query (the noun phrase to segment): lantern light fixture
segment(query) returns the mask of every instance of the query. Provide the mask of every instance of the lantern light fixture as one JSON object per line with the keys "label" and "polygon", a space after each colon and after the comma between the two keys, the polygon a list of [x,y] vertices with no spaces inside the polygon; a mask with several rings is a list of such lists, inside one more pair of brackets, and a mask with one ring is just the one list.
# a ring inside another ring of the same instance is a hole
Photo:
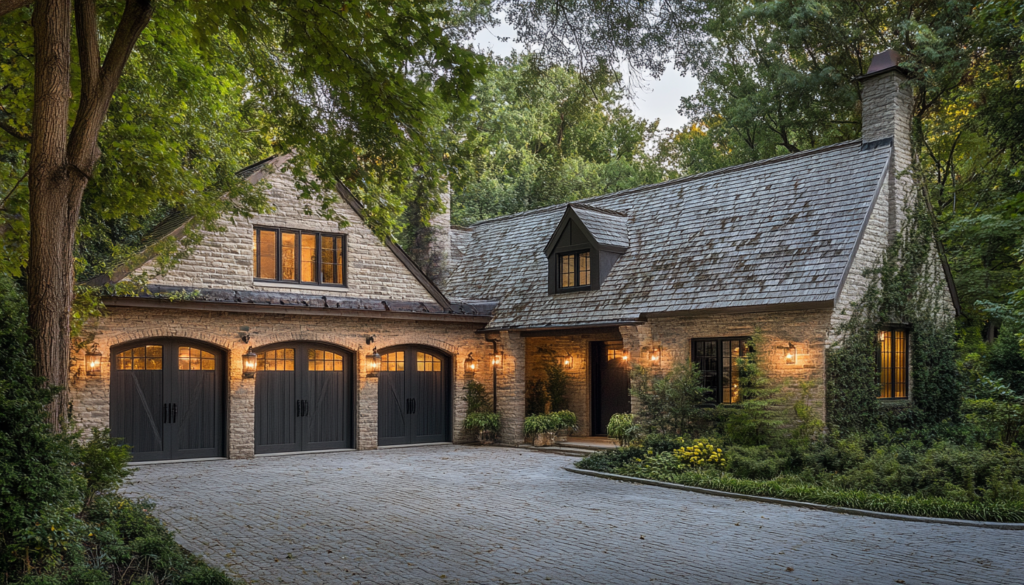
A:
{"label": "lantern light fixture", "polygon": [[791,341],[786,350],[785,359],[787,365],[795,365],[796,363],[797,351],[795,346]]}
{"label": "lantern light fixture", "polygon": [[476,364],[471,351],[465,361],[465,371],[467,375],[473,375],[476,370]]}
{"label": "lantern light fixture", "polygon": [[621,357],[621,358],[623,361],[627,361],[629,358],[629,352],[627,351],[623,351]]}
{"label": "lantern light fixture", "polygon": [[499,353],[495,353],[492,357],[492,366],[499,367],[501,366],[502,360],[502,353],[498,352]]}
{"label": "lantern light fixture", "polygon": [[653,347],[650,352],[650,360],[652,364],[657,364],[660,360],[660,347]]}
{"label": "lantern light fixture", "polygon": [[250,346],[247,351],[242,357],[243,373],[243,378],[254,378],[256,373],[257,365],[257,355]]}
{"label": "lantern light fixture", "polygon": [[102,354],[98,349],[97,345],[93,344],[86,354],[86,374],[89,376],[96,376],[100,375],[100,370]]}
{"label": "lantern light fixture", "polygon": [[571,369],[573,365],[573,357],[568,353],[561,358],[562,366],[567,369]]}
{"label": "lantern light fixture", "polygon": [[878,341],[883,344],[886,340],[886,332],[883,330],[878,332]]}
{"label": "lantern light fixture", "polygon": [[373,353],[366,356],[368,372],[367,374],[367,378],[377,378],[381,362],[381,356],[378,352],[376,347],[373,348]]}

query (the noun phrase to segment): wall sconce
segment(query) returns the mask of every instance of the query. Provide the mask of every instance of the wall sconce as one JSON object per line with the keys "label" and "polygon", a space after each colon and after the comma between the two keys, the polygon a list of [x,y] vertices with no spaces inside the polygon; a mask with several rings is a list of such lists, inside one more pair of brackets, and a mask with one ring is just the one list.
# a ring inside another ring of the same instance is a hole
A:
{"label": "wall sconce", "polygon": [[649,358],[650,356],[650,361],[652,365],[656,365],[660,360],[660,347],[653,347],[650,351]]}
{"label": "wall sconce", "polygon": [[797,351],[795,346],[791,341],[786,349],[785,358],[785,363],[788,365],[796,365]]}
{"label": "wall sconce", "polygon": [[254,378],[256,373],[257,365],[257,355],[250,346],[247,351],[242,357],[243,373],[243,378]]}
{"label": "wall sconce", "polygon": [[629,352],[624,350],[622,353],[621,359],[624,361],[630,360],[629,359]]}
{"label": "wall sconce", "polygon": [[573,359],[571,355],[567,353],[564,357],[560,358],[562,363],[563,367],[567,369],[571,369],[573,365]]}
{"label": "wall sconce", "polygon": [[502,353],[495,353],[492,357],[492,366],[496,367],[500,367],[502,362]]}
{"label": "wall sconce", "polygon": [[378,352],[376,347],[373,348],[373,353],[366,356],[368,372],[367,374],[367,378],[377,378],[380,367],[381,360],[381,356]]}
{"label": "wall sconce", "polygon": [[884,330],[878,332],[878,339],[879,343],[884,343],[886,340],[886,333]]}
{"label": "wall sconce", "polygon": [[87,376],[100,376],[100,371],[101,361],[102,355],[95,343],[86,354],[86,372]]}
{"label": "wall sconce", "polygon": [[472,356],[474,355],[470,352],[465,361],[465,372],[467,375],[471,375],[475,374],[476,366],[475,361]]}

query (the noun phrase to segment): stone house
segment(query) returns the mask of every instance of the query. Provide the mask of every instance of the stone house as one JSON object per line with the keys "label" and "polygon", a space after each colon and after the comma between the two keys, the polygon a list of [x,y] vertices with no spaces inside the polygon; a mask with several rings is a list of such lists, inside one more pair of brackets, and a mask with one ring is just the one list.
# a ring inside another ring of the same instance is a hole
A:
{"label": "stone house", "polygon": [[[569,376],[569,402],[584,435],[604,435],[610,414],[630,410],[628,367],[637,362],[662,373],[678,363],[693,361],[717,403],[737,402],[737,359],[747,350],[744,342],[758,328],[770,339],[769,374],[792,391],[799,382],[810,382],[814,409],[824,418],[824,357],[830,333],[867,286],[864,274],[898,232],[914,184],[905,172],[911,162],[910,132],[912,93],[892,51],[877,56],[862,81],[862,139],[458,227],[437,217],[435,243],[449,263],[443,282],[431,282],[397,245],[379,240],[364,224],[359,203],[342,188],[338,209],[348,227],[304,213],[293,179],[280,169],[284,157],[271,158],[241,172],[249,181],[268,181],[274,212],[247,220],[222,221],[224,230],[207,234],[202,245],[168,274],[151,280],[150,296],[105,298],[108,314],[94,325],[95,345],[81,360],[72,395],[75,416],[82,426],[107,426],[134,445],[136,460],[212,457],[244,458],[264,454],[473,440],[463,430],[465,384],[472,378],[492,391],[502,418],[501,443],[521,443],[527,384],[541,377],[545,363],[557,359]],[[881,400],[912,401],[907,330],[887,325],[880,333]],[[171,217],[155,231],[156,239],[180,237],[187,217]],[[949,270],[935,276],[948,281],[950,315],[959,312]],[[152,261],[115,276],[153,269]],[[173,302],[163,293],[187,292]]]}

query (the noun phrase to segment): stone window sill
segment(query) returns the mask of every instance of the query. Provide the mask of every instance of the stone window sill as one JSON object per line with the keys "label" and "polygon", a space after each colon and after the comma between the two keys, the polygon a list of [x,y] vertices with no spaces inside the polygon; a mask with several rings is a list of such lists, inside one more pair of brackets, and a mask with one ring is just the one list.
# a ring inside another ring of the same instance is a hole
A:
{"label": "stone window sill", "polygon": [[253,281],[253,287],[257,289],[293,289],[305,291],[316,291],[340,293],[345,293],[349,292],[348,286],[335,286],[307,285],[295,283]]}

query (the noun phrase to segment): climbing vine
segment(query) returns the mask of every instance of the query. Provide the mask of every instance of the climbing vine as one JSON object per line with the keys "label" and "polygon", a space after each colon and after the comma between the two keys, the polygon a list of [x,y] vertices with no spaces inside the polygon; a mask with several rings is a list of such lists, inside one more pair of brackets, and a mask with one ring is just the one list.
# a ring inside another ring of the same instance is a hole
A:
{"label": "climbing vine", "polygon": [[[908,209],[907,220],[895,241],[888,246],[879,262],[865,273],[869,280],[865,295],[847,311],[849,319],[834,331],[836,341],[826,353],[828,426],[833,430],[856,430],[882,423],[892,427],[915,426],[959,418],[964,388],[964,378],[956,363],[955,324],[949,306],[947,285],[934,247],[935,237],[929,210],[920,199]],[[911,381],[910,401],[879,401],[880,385],[877,372],[877,334],[880,324],[909,324]]]}

